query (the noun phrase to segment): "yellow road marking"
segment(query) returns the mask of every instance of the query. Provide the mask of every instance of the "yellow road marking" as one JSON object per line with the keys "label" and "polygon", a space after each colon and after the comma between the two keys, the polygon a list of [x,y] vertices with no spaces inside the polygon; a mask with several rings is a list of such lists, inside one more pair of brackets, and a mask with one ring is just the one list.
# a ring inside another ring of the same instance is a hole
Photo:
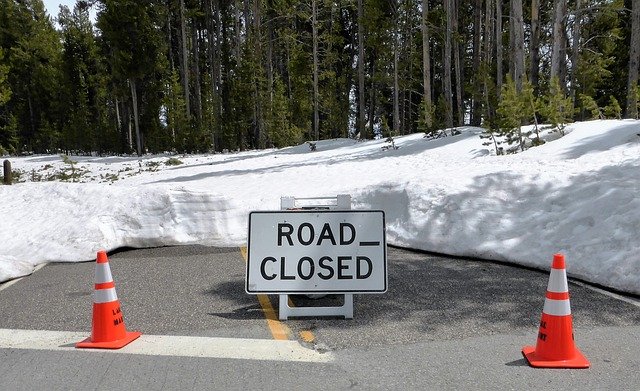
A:
{"label": "yellow road marking", "polygon": [[308,330],[304,330],[299,333],[301,340],[307,343],[311,343],[315,342],[315,338],[314,334],[310,331]]}
{"label": "yellow road marking", "polygon": [[[257,297],[266,319],[267,323],[272,335],[275,340],[288,340],[291,332],[288,326],[278,320],[274,309],[267,295],[258,294]],[[241,255],[247,263],[247,248],[244,246],[240,248]]]}

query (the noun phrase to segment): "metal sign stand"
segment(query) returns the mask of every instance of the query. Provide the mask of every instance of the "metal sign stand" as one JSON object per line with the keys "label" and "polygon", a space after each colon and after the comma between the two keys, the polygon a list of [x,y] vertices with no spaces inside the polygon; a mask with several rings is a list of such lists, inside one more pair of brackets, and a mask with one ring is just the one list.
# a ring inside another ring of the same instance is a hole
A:
{"label": "metal sign stand", "polygon": [[[353,319],[353,294],[344,294],[344,301],[342,306],[335,306],[323,307],[319,306],[301,307],[293,307],[289,306],[289,294],[279,294],[279,320],[286,320],[290,317],[334,316],[342,316],[346,319]],[[281,197],[281,210],[351,210],[351,195],[340,194],[335,197],[317,197],[307,198]],[[325,296],[323,293],[319,295],[308,295],[308,297],[317,298]]]}

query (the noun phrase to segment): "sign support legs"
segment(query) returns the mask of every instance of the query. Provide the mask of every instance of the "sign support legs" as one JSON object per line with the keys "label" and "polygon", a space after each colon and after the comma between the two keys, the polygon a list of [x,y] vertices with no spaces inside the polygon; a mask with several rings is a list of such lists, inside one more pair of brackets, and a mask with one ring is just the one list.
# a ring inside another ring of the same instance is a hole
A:
{"label": "sign support legs", "polygon": [[353,294],[344,294],[344,302],[342,306],[338,306],[322,307],[318,306],[308,307],[293,307],[289,306],[289,298],[287,294],[279,294],[279,320],[286,320],[290,317],[333,316],[342,316],[346,319],[353,319]]}

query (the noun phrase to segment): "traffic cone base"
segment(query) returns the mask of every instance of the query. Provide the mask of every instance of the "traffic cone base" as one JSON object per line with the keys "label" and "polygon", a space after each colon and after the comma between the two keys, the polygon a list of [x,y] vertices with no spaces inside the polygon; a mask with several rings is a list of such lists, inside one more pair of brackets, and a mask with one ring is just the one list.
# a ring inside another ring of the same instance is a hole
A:
{"label": "traffic cone base", "polygon": [[125,337],[121,339],[112,341],[100,342],[93,342],[91,337],[79,342],[74,346],[77,348],[90,348],[113,349],[119,349],[125,346],[139,337],[143,333],[139,332],[125,332]]}
{"label": "traffic cone base", "polygon": [[522,348],[522,353],[532,367],[543,368],[570,368],[572,369],[589,368],[590,364],[584,355],[576,348],[574,350],[574,355],[571,359],[555,360],[550,360],[542,358],[536,356],[535,346],[526,346]]}

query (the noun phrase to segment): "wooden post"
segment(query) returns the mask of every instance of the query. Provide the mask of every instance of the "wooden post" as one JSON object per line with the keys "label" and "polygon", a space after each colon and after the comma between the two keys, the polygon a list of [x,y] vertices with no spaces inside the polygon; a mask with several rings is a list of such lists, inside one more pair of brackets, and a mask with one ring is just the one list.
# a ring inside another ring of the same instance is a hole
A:
{"label": "wooden post", "polygon": [[3,167],[4,171],[3,183],[6,185],[12,185],[11,164],[9,160],[4,160]]}

